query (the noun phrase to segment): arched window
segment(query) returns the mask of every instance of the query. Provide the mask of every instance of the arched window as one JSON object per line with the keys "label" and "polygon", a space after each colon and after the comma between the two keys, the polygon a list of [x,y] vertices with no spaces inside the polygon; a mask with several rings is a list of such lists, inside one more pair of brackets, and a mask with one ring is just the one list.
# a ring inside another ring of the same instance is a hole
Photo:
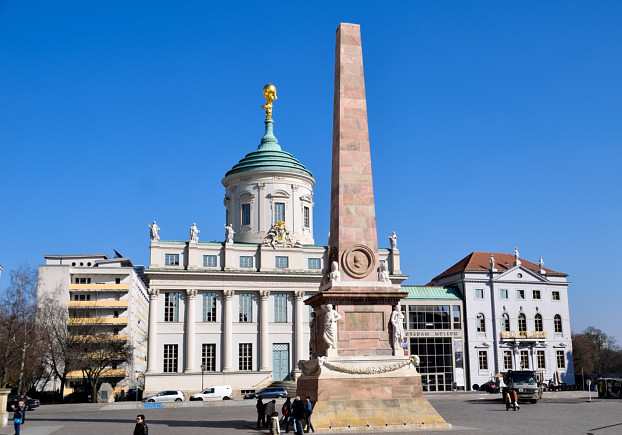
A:
{"label": "arched window", "polygon": [[535,331],[538,332],[542,332],[543,330],[543,324],[542,317],[539,313],[537,314],[536,314],[534,319],[535,323]]}
{"label": "arched window", "polygon": [[558,314],[557,313],[554,317],[554,329],[555,333],[562,333],[562,320],[560,315]]}
{"label": "arched window", "polygon": [[477,316],[477,332],[486,332],[486,325],[485,318],[484,314],[480,313]]}
{"label": "arched window", "polygon": [[524,313],[520,313],[518,317],[518,324],[519,332],[526,332],[527,330],[526,317]]}
{"label": "arched window", "polygon": [[509,332],[510,330],[510,318],[508,314],[504,312],[503,316],[502,325],[503,331]]}

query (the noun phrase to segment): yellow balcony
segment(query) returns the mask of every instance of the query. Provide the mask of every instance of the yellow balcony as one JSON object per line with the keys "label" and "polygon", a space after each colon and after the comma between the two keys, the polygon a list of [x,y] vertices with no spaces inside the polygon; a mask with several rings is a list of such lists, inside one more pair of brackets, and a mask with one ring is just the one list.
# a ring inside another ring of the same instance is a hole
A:
{"label": "yellow balcony", "polygon": [[546,332],[542,331],[501,331],[501,339],[546,339]]}
{"label": "yellow balcony", "polygon": [[99,299],[101,300],[89,301],[70,301],[68,305],[69,308],[80,309],[103,309],[107,308],[112,309],[119,308],[123,308],[127,309],[129,303],[125,300],[105,299]]}
{"label": "yellow balcony", "polygon": [[[104,378],[117,378],[121,377],[122,378],[127,376],[127,371],[121,368],[115,369],[110,368],[103,371],[101,377]],[[83,374],[81,370],[74,370],[67,373],[67,379],[83,379]]]}
{"label": "yellow balcony", "polygon": [[85,292],[110,291],[120,291],[125,292],[129,290],[129,284],[76,284],[72,283],[68,285],[70,290]]}
{"label": "yellow balcony", "polygon": [[115,318],[111,317],[90,317],[88,318],[70,318],[68,322],[68,326],[80,326],[95,325],[93,326],[102,325],[128,325],[128,319],[124,317]]}

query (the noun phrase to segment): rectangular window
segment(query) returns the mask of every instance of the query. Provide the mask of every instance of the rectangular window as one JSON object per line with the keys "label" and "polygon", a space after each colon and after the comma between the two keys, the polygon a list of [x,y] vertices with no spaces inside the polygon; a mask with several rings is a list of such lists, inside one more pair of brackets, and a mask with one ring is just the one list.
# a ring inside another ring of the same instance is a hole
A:
{"label": "rectangular window", "polygon": [[517,290],[517,298],[520,299],[525,299],[525,291],[523,290]]}
{"label": "rectangular window", "polygon": [[239,293],[239,322],[245,323],[248,322],[252,322],[252,293]]}
{"label": "rectangular window", "polygon": [[484,289],[475,289],[475,297],[478,299],[483,299],[484,297]]}
{"label": "rectangular window", "polygon": [[508,299],[508,289],[500,289],[500,298],[503,299]]}
{"label": "rectangular window", "polygon": [[164,322],[179,322],[179,293],[175,292],[164,292]]}
{"label": "rectangular window", "polygon": [[180,258],[179,254],[165,254],[165,265],[168,266],[179,266],[180,262]]}
{"label": "rectangular window", "polygon": [[564,351],[562,350],[558,350],[557,352],[556,350],[557,368],[560,369],[566,368],[565,367],[565,358]]}
{"label": "rectangular window", "polygon": [[461,317],[460,306],[456,305],[452,306],[452,313],[453,329],[461,329]]}
{"label": "rectangular window", "polygon": [[274,293],[274,322],[287,322],[287,293]]}
{"label": "rectangular window", "polygon": [[217,297],[216,293],[212,292],[203,293],[203,322],[216,322],[217,318],[216,303]]}
{"label": "rectangular window", "polygon": [[243,226],[252,224],[251,223],[251,215],[250,204],[246,203],[248,204],[242,204],[241,207],[241,221]]}
{"label": "rectangular window", "polygon": [[478,355],[479,357],[479,370],[488,370],[488,356],[487,351],[479,351]]}
{"label": "rectangular window", "polygon": [[560,299],[560,292],[558,291],[553,291],[552,294],[552,299],[555,301],[559,301]]}
{"label": "rectangular window", "polygon": [[239,371],[250,371],[253,369],[252,358],[252,343],[239,343]]}
{"label": "rectangular window", "polygon": [[203,266],[205,267],[214,268],[218,267],[218,256],[216,255],[204,255],[203,258]]}
{"label": "rectangular window", "polygon": [[178,344],[164,344],[163,361],[163,373],[176,373],[178,370]]}
{"label": "rectangular window", "polygon": [[546,368],[545,357],[545,351],[543,350],[538,350],[537,353],[537,363],[538,369],[544,369]]}
{"label": "rectangular window", "polygon": [[285,222],[285,203],[280,202],[276,202],[274,205],[274,223],[278,222],[280,221]]}
{"label": "rectangular window", "polygon": [[540,290],[533,290],[532,295],[533,299],[536,300],[540,300],[541,298],[541,294]]}
{"label": "rectangular window", "polygon": [[520,352],[520,364],[521,370],[529,370],[529,353],[527,350],[523,350],[521,351]]}
{"label": "rectangular window", "polygon": [[275,265],[277,269],[285,269],[289,268],[289,258],[286,256],[276,256],[275,259]]}
{"label": "rectangular window", "polygon": [[408,319],[409,329],[451,329],[452,322],[449,305],[408,305]]}
{"label": "rectangular window", "polygon": [[253,268],[254,266],[254,257],[252,256],[240,256],[240,268]]}
{"label": "rectangular window", "polygon": [[303,209],[303,217],[304,227],[306,228],[310,228],[310,209],[308,206],[304,206]]}
{"label": "rectangular window", "polygon": [[321,268],[321,258],[308,258],[308,268],[312,270],[320,270]]}
{"label": "rectangular window", "polygon": [[202,344],[202,360],[201,358],[202,364],[201,368],[203,372],[204,371],[211,372],[216,371],[216,344]]}
{"label": "rectangular window", "polygon": [[512,370],[513,368],[513,359],[512,352],[510,351],[504,351],[503,354],[504,370]]}

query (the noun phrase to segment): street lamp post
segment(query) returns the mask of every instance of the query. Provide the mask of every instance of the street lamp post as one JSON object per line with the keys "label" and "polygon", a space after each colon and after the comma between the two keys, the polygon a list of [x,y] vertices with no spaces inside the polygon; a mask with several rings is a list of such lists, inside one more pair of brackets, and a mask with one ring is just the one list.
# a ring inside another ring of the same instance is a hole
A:
{"label": "street lamp post", "polygon": [[202,392],[204,388],[204,373],[206,369],[206,368],[205,364],[202,364],[201,367],[201,388]]}

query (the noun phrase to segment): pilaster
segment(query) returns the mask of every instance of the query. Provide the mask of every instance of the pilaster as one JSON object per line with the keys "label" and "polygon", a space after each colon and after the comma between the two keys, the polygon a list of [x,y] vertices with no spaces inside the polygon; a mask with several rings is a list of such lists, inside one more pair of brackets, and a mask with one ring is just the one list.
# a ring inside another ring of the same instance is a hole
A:
{"label": "pilaster", "polygon": [[157,325],[159,310],[159,289],[155,288],[149,288],[149,315],[148,338],[148,349],[147,372],[150,373],[154,373],[159,372],[158,368],[158,364],[157,338]]}
{"label": "pilaster", "polygon": [[233,320],[232,303],[232,299],[234,295],[234,290],[223,290],[223,324],[222,347],[222,372],[229,372],[233,371],[232,354],[232,324]]}
{"label": "pilaster", "polygon": [[196,311],[196,300],[198,292],[196,289],[187,289],[186,294],[184,334],[185,349],[184,368],[184,372],[195,372],[197,369],[195,354],[195,333]]}
{"label": "pilaster", "polygon": [[270,291],[266,290],[261,290],[259,293],[260,327],[260,371],[270,371],[271,367],[270,360],[270,349],[269,326],[269,299]]}

